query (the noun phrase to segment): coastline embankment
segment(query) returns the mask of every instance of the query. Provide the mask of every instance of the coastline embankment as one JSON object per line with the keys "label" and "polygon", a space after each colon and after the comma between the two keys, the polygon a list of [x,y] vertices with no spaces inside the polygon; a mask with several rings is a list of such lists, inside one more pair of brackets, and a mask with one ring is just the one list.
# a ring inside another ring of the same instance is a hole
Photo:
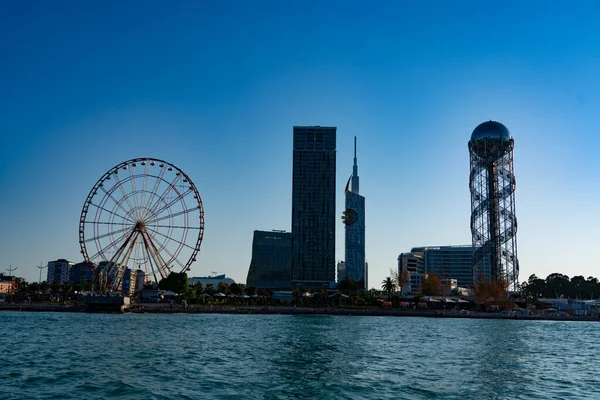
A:
{"label": "coastline embankment", "polygon": [[[321,307],[266,306],[206,305],[192,305],[185,307],[179,304],[157,303],[143,303],[141,304],[134,304],[124,309],[125,313],[196,314],[223,314],[268,315],[319,315],[352,316],[418,317],[433,318],[465,318],[488,319],[546,320],[561,321],[600,321],[599,316],[579,316],[529,315],[509,316],[499,313],[477,312],[459,312],[436,310],[395,309],[367,308]],[[88,307],[84,303],[64,304],[43,303],[21,304],[6,304],[0,304],[0,311],[45,312],[88,312]]]}

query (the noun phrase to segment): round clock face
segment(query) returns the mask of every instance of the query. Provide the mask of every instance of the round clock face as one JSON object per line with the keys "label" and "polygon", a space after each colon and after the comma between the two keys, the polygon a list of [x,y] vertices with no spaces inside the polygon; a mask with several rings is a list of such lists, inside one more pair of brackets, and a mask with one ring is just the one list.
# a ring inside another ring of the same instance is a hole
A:
{"label": "round clock face", "polygon": [[347,208],[345,212],[344,224],[349,225],[353,224],[358,221],[358,216],[357,212],[353,209],[349,208]]}

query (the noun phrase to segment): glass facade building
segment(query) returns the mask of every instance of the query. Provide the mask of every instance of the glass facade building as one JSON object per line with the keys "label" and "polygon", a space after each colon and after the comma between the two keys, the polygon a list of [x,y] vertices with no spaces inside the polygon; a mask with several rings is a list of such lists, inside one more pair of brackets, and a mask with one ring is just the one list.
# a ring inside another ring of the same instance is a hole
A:
{"label": "glass facade building", "polygon": [[282,289],[288,289],[290,286],[290,273],[292,246],[292,233],[283,231],[259,231],[254,231],[252,250],[252,257],[247,278],[246,284],[259,288]]}
{"label": "glass facade building", "polygon": [[327,288],[335,285],[335,254],[336,158],[336,127],[296,126],[293,129],[293,166],[292,189],[292,249],[291,276],[292,286],[299,287]]}
{"label": "glass facade building", "polygon": [[69,274],[69,279],[72,284],[84,284],[94,280],[94,275],[93,271],[94,267],[93,264],[84,261],[73,265],[70,269]]}
{"label": "glass facade building", "polygon": [[346,276],[359,283],[360,288],[366,290],[368,286],[365,258],[365,198],[359,194],[359,184],[358,169],[356,153],[356,138],[355,136],[354,149],[354,160],[353,173],[346,186],[345,193],[345,210],[343,218],[345,226],[345,252]]}
{"label": "glass facade building", "polygon": [[423,254],[423,259],[424,273],[434,273],[443,279],[456,279],[459,287],[467,288],[473,286],[474,282],[474,278],[472,260],[474,247],[470,245],[456,245],[452,246],[437,246],[414,248],[410,251],[415,254]]}

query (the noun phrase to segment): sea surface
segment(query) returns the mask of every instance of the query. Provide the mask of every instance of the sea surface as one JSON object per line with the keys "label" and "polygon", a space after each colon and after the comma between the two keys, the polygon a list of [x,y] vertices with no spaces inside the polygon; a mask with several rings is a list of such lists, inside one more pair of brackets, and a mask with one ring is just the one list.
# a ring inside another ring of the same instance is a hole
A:
{"label": "sea surface", "polygon": [[600,399],[600,322],[589,322],[456,319],[397,317],[190,314],[106,314],[17,312],[0,312],[0,399],[402,399]]}

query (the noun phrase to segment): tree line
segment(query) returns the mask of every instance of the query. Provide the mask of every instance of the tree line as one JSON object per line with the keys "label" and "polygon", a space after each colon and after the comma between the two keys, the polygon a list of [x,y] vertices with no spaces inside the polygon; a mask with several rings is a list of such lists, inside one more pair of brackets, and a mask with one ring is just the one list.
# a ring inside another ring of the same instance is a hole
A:
{"label": "tree line", "polygon": [[600,283],[597,278],[589,276],[587,279],[580,275],[570,278],[566,275],[558,273],[552,273],[544,279],[538,277],[534,274],[529,277],[527,281],[522,283],[520,289],[520,296],[532,299],[543,298],[563,298],[587,300],[600,298]]}

